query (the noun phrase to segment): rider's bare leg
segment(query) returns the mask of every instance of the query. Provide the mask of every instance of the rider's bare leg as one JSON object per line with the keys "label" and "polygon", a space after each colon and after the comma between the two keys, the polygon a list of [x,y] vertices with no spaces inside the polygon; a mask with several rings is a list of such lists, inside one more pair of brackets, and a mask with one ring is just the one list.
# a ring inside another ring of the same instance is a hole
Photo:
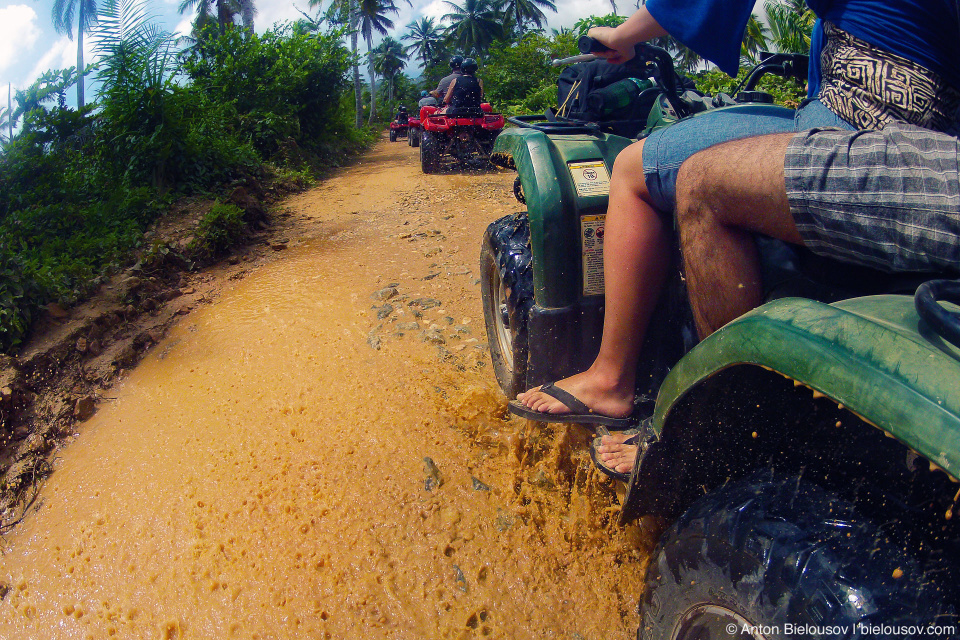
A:
{"label": "rider's bare leg", "polygon": [[[670,253],[667,235],[662,219],[650,203],[642,168],[642,140],[619,153],[614,165],[604,235],[605,314],[600,350],[596,359],[588,370],[555,383],[561,388],[571,393],[596,412],[608,416],[623,417],[631,414],[634,394],[635,372],[645,331],[667,275]],[[531,409],[554,414],[568,413],[569,407],[534,388],[518,395],[518,400]]]}
{"label": "rider's bare leg", "polygon": [[[689,297],[701,339],[733,319],[759,305],[762,295],[758,258],[751,232],[756,232],[797,244],[803,244],[790,213],[785,191],[783,170],[785,150],[793,134],[777,134],[730,142],[712,147],[694,155],[683,164],[677,177],[677,218]],[[636,456],[637,447],[622,444],[629,436],[621,433],[602,437],[598,453],[604,464],[622,472],[631,472]]]}
{"label": "rider's bare leg", "polygon": [[731,142],[713,147],[691,157],[682,167],[678,176],[677,217],[689,296],[699,335],[702,339],[728,322],[759,305],[762,301],[760,266],[752,233],[759,233],[796,244],[803,243],[790,212],[786,195],[783,169],[786,148],[793,134],[778,134]]}

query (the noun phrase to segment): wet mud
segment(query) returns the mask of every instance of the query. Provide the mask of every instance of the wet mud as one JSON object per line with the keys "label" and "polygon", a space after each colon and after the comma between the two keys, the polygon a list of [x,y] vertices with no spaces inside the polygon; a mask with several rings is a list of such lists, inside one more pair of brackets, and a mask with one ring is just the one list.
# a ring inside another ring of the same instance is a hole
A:
{"label": "wet mud", "polygon": [[477,267],[480,239],[488,223],[521,207],[512,197],[513,173],[422,176],[414,148],[383,141],[359,164],[281,206],[296,224],[282,257],[227,280],[217,300],[186,315],[118,386],[58,455],[33,511],[4,541],[0,565],[0,638],[20,638],[628,638],[634,634],[649,540],[639,528],[618,526],[614,487],[592,469],[585,451],[587,433],[575,427],[538,425],[510,417],[488,361]]}

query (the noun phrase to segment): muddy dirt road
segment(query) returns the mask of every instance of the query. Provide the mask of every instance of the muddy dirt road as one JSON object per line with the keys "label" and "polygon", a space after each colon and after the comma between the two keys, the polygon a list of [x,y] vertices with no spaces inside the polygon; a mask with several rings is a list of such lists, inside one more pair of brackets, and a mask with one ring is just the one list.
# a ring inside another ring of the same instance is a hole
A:
{"label": "muddy dirt road", "polygon": [[56,470],[43,488],[39,509],[2,542],[0,581],[8,591],[0,602],[0,638],[565,638],[580,640],[632,637],[645,554],[639,530],[618,528],[612,487],[599,479],[583,449],[586,433],[563,427],[546,429],[508,416],[487,357],[477,267],[480,237],[488,222],[517,210],[510,173],[423,176],[414,147],[383,141],[357,165],[279,207],[294,221],[288,249],[225,280],[219,298],[187,315],[119,385],[56,459]]}

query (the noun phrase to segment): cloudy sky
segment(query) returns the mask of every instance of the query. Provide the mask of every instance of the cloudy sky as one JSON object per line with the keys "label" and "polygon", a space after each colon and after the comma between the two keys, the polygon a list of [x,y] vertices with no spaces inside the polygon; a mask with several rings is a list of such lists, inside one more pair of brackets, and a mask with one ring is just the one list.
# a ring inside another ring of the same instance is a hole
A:
{"label": "cloudy sky", "polygon": [[[28,87],[43,71],[76,66],[77,42],[57,33],[52,28],[51,16],[53,0],[0,0],[0,104],[5,106],[8,83],[16,90]],[[551,27],[572,26],[576,20],[593,14],[602,15],[610,11],[609,0],[557,0],[558,14],[548,13]],[[255,28],[261,32],[276,22],[301,18],[298,8],[310,13],[307,0],[257,0],[258,14]],[[396,38],[405,31],[405,25],[424,16],[438,17],[449,12],[443,0],[412,0],[412,7],[403,2],[397,2],[401,7],[400,14],[392,18],[396,26],[393,34]],[[170,31],[189,32],[190,16],[180,16],[176,10],[182,0],[147,0],[150,12],[156,16],[155,21]],[[85,60],[88,64],[92,59],[89,46],[85,46]],[[617,4],[621,11],[628,10],[628,4],[622,1]]]}

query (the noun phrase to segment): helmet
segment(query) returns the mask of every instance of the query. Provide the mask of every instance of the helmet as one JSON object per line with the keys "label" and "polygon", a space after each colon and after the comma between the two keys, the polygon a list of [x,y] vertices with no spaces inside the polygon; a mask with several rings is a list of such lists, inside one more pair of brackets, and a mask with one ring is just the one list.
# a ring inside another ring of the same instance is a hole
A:
{"label": "helmet", "polygon": [[450,59],[450,67],[455,70],[460,69],[463,62],[463,58],[458,55],[454,56]]}
{"label": "helmet", "polygon": [[478,64],[476,60],[472,58],[467,58],[463,60],[461,68],[463,72],[468,73],[472,73],[476,72],[478,68]]}
{"label": "helmet", "polygon": [[428,94],[429,93],[425,90],[424,90],[420,92],[420,97],[423,98],[427,96]]}

